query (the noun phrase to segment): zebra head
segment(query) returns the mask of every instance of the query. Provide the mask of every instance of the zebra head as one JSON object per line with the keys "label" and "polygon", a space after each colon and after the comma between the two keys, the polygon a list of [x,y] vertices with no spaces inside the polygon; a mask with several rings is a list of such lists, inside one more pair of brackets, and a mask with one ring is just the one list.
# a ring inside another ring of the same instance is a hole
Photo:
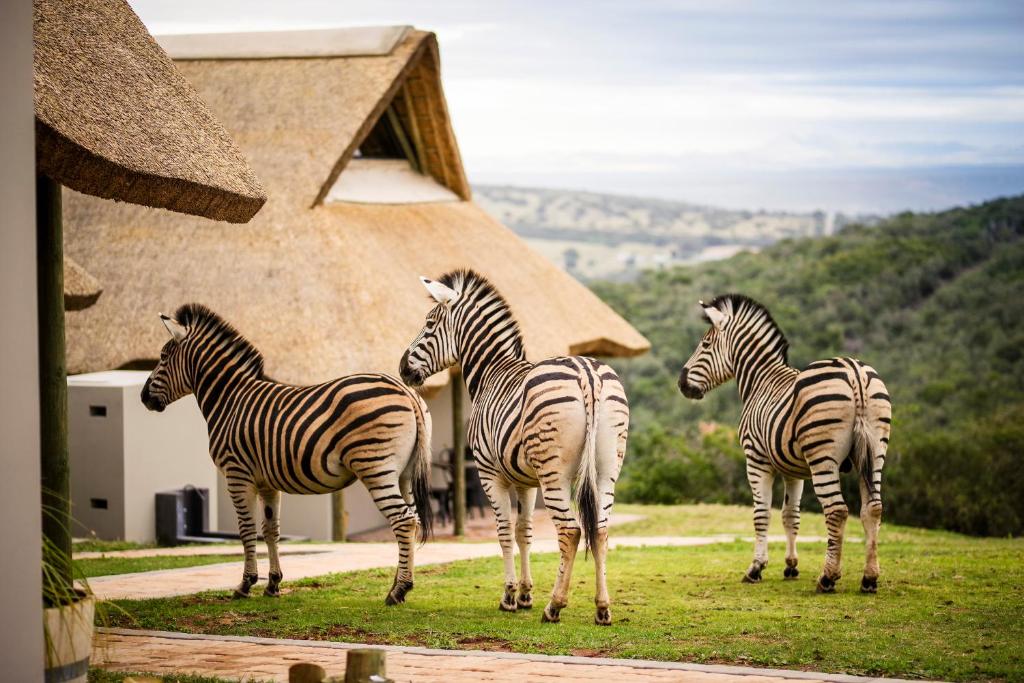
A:
{"label": "zebra head", "polygon": [[733,318],[733,303],[731,298],[720,298],[709,304],[700,301],[705,317],[712,324],[681,371],[678,386],[683,395],[691,399],[700,400],[708,392],[724,383],[733,377],[734,369],[730,337],[731,333],[730,324]]}
{"label": "zebra head", "polygon": [[455,308],[461,293],[443,283],[420,276],[420,279],[436,303],[428,314],[423,328],[402,356],[399,369],[402,380],[411,386],[421,386],[428,377],[459,362],[456,340]]}
{"label": "zebra head", "polygon": [[170,316],[160,314],[161,320],[172,337],[161,349],[159,361],[144,385],[141,394],[142,402],[150,411],[161,412],[171,403],[193,391],[185,369],[186,357],[185,345],[189,329]]}

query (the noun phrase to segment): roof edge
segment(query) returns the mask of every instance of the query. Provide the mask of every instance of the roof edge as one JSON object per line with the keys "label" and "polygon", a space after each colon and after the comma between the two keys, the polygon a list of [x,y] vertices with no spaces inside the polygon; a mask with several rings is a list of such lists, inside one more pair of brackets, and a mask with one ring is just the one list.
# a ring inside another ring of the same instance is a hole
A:
{"label": "roof edge", "polygon": [[246,223],[260,210],[267,200],[265,192],[249,195],[223,188],[184,180],[180,178],[157,176],[137,169],[125,167],[82,147],[36,115],[36,171],[69,188],[85,194],[179,212],[231,223]]}
{"label": "roof edge", "polygon": [[579,355],[609,357],[633,357],[641,355],[650,350],[650,343],[638,333],[643,343],[640,345],[630,346],[605,338],[600,338],[572,344],[569,351],[570,355]]}
{"label": "roof edge", "polygon": [[178,34],[167,34],[155,36],[158,43],[173,60],[221,60],[382,56],[389,55],[413,28],[408,25],[391,26],[353,27],[306,30]]}

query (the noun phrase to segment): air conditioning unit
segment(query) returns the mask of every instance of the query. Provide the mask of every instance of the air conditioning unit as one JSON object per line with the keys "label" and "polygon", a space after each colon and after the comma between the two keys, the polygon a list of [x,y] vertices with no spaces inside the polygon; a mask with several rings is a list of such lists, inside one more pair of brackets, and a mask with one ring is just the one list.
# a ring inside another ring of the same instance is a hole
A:
{"label": "air conditioning unit", "polygon": [[93,535],[104,540],[125,540],[146,543],[156,542],[156,494],[162,491],[192,487],[208,489],[210,498],[207,503],[210,528],[217,528],[217,470],[209,456],[207,427],[193,396],[186,397],[170,405],[161,413],[150,412],[140,402],[140,393],[149,373],[142,371],[110,371],[68,376],[68,419],[73,536]]}

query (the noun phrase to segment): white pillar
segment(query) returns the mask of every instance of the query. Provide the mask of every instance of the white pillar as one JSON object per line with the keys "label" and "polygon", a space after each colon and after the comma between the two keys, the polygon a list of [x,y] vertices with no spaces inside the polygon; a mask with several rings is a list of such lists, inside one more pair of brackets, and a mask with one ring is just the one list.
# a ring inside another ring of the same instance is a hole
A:
{"label": "white pillar", "polygon": [[0,160],[0,282],[0,420],[0,467],[4,473],[0,484],[0,547],[3,551],[0,563],[0,600],[4,616],[0,623],[0,659],[4,680],[33,682],[43,680],[43,640],[41,586],[41,535],[37,319],[35,257],[33,51],[32,0],[3,0],[0,4],[0,78]]}

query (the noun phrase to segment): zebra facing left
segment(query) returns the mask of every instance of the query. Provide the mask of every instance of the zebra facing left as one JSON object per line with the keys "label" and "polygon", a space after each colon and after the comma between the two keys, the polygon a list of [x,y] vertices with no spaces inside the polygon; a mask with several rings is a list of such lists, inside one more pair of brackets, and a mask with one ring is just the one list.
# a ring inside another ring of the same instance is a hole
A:
{"label": "zebra facing left", "polygon": [[[573,566],[581,536],[593,553],[596,577],[595,622],[602,626],[611,624],[610,601],[605,572],[608,520],[614,500],[614,488],[625,454],[629,417],[628,403],[622,384],[612,368],[593,359],[579,356],[553,358],[535,363],[527,361],[519,326],[506,300],[487,279],[468,269],[449,272],[436,281],[420,278],[435,302],[424,326],[400,360],[400,374],[409,385],[420,386],[429,375],[459,364],[473,403],[466,437],[478,465],[481,483],[493,507],[505,568],[505,591],[498,608],[505,611],[530,608],[533,603],[529,554],[532,537],[532,518],[538,485],[557,531],[561,557],[556,582],[542,616],[543,622],[559,622],[561,610],[567,606]],[[520,551],[520,579],[517,586],[513,550],[511,491],[515,490],[519,502],[514,535]]]}
{"label": "zebra facing left", "polygon": [[425,402],[399,380],[383,374],[351,375],[313,386],[293,386],[275,382],[264,375],[264,358],[257,348],[214,312],[198,304],[186,304],[172,316],[160,316],[171,337],[161,350],[160,360],[143,387],[140,399],[149,410],[160,412],[170,403],[193,393],[208,426],[211,459],[226,477],[228,490],[237,513],[239,532],[245,551],[243,577],[233,596],[244,599],[258,580],[256,557],[258,498],[263,502],[262,532],[267,545],[270,569],[264,596],[278,597],[283,576],[278,556],[281,493],[322,494],[340,490],[360,479],[391,526],[399,546],[399,565],[385,604],[400,604],[413,586],[413,554],[417,527],[424,541],[430,533],[432,518],[428,486],[430,459],[431,421]]}
{"label": "zebra facing left", "polygon": [[804,480],[810,479],[827,521],[828,537],[825,565],[816,585],[819,592],[833,592],[841,573],[841,552],[848,511],[840,485],[840,472],[854,469],[858,475],[861,499],[860,517],[866,534],[866,561],[860,589],[867,593],[876,593],[879,574],[877,543],[882,513],[881,482],[891,426],[891,398],[876,370],[854,358],[837,358],[815,361],[801,371],[788,365],[788,340],[765,307],[746,296],[732,294],[719,296],[709,304],[701,303],[709,328],[681,371],[678,387],[687,398],[700,399],[708,392],[735,377],[742,405],[738,434],[746,457],[746,470],[754,502],[755,553],[743,581],[758,583],[768,561],[767,540],[774,477],[780,473],[786,482],[782,516],[787,538],[785,579],[798,577],[796,541]]}

